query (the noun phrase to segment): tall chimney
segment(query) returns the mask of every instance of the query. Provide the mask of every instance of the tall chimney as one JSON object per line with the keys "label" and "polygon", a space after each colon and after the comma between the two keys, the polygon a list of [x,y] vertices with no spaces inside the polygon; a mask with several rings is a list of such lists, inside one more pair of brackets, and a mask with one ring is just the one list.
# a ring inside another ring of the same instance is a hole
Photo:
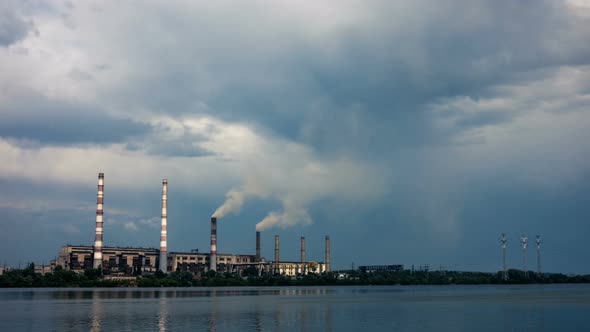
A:
{"label": "tall chimney", "polygon": [[165,273],[167,272],[167,188],[168,186],[167,179],[163,179],[162,183],[163,187],[162,192],[162,204],[161,225],[160,248],[160,255],[159,270]]}
{"label": "tall chimney", "polygon": [[210,270],[215,271],[216,271],[217,264],[216,260],[217,246],[217,218],[212,216],[211,221],[211,236],[210,257]]}
{"label": "tall chimney", "polygon": [[260,234],[260,231],[256,231],[256,261],[259,262],[260,262],[261,255],[260,250],[261,252]]}
{"label": "tall chimney", "polygon": [[325,272],[329,272],[331,271],[330,258],[330,240],[329,236],[325,236]]}
{"label": "tall chimney", "polygon": [[275,264],[275,273],[279,273],[280,272],[279,265],[280,258],[279,253],[279,235],[275,235],[275,260],[274,258]]}
{"label": "tall chimney", "polygon": [[301,239],[301,266],[302,264],[301,271],[303,273],[305,273],[306,254],[305,241],[305,237],[302,236]]}
{"label": "tall chimney", "polygon": [[103,205],[104,177],[104,173],[99,173],[98,176],[97,208],[96,215],[95,241],[94,246],[94,251],[93,268],[97,269],[102,267],[102,263],[103,231]]}

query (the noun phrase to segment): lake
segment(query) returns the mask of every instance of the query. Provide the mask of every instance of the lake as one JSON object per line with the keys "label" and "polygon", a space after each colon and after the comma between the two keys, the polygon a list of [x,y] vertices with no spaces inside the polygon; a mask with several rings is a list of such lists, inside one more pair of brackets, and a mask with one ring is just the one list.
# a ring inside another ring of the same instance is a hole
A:
{"label": "lake", "polygon": [[438,286],[284,287],[196,288],[25,289],[0,289],[0,331],[234,331],[238,330],[259,331],[508,331],[590,331],[590,285],[478,285],[474,286]]}

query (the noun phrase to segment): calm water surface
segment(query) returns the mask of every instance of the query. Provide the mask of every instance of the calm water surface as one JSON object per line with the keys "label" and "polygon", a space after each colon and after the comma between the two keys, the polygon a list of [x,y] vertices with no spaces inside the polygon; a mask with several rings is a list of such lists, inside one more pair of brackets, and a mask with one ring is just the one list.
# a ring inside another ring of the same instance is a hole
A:
{"label": "calm water surface", "polygon": [[473,331],[590,331],[590,285],[528,285],[524,286],[403,286],[264,288],[184,288],[82,289],[0,289],[0,331],[233,331],[240,330],[263,331]]}

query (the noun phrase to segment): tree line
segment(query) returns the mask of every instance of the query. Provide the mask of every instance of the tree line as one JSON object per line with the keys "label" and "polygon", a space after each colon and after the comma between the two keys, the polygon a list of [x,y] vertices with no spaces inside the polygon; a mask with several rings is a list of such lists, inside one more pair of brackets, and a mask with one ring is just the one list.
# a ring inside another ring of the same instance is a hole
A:
{"label": "tree line", "polygon": [[463,284],[519,284],[542,283],[546,284],[561,283],[590,283],[590,275],[568,275],[556,273],[539,275],[531,271],[527,274],[519,270],[508,270],[508,280],[503,280],[501,272],[496,273],[451,271],[413,272],[408,270],[396,272],[364,272],[353,270],[292,277],[281,275],[263,275],[259,276],[255,268],[245,270],[241,275],[226,273],[218,273],[211,271],[196,278],[192,273],[179,271],[167,274],[159,272],[149,275],[139,276],[135,279],[114,279],[104,278],[100,269],[88,269],[82,273],[66,270],[58,266],[53,272],[44,274],[35,273],[34,265],[30,264],[27,268],[6,271],[0,277],[0,287],[185,287],[248,286],[307,286],[330,285],[440,285]]}

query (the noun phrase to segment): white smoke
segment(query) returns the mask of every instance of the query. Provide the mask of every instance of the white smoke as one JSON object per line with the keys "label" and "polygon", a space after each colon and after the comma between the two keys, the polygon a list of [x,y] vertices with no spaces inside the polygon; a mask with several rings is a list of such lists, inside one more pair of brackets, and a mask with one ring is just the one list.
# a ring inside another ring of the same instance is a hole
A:
{"label": "white smoke", "polygon": [[307,225],[314,222],[306,209],[301,207],[285,207],[285,204],[283,204],[283,211],[273,211],[268,214],[265,218],[256,225],[256,231],[263,231],[269,228],[274,227],[286,228],[292,226],[299,224],[302,225]]}
{"label": "white smoke", "polygon": [[[297,225],[307,225],[313,223],[310,210],[315,203],[324,199],[334,199],[355,201],[372,199],[383,191],[384,178],[374,175],[383,173],[376,170],[374,165],[359,160],[351,159],[346,156],[327,158],[316,153],[313,148],[302,144],[264,135],[246,126],[239,124],[229,124],[210,119],[207,127],[215,127],[211,132],[210,139],[202,143],[202,147],[218,156],[224,156],[219,165],[232,167],[231,172],[237,176],[231,181],[240,181],[227,192],[225,202],[213,213],[212,217],[220,218],[239,213],[246,201],[253,199],[278,202],[282,207],[273,210],[257,224],[257,229],[262,230],[274,227],[285,228]],[[188,122],[184,124],[193,128],[199,128],[198,123]]]}
{"label": "white smoke", "polygon": [[226,199],[224,203],[219,207],[216,210],[213,214],[212,217],[218,218],[222,218],[226,215],[232,213],[236,214],[239,213],[245,201],[245,197],[246,195],[243,190],[239,190],[234,188],[229,191],[226,195]]}

